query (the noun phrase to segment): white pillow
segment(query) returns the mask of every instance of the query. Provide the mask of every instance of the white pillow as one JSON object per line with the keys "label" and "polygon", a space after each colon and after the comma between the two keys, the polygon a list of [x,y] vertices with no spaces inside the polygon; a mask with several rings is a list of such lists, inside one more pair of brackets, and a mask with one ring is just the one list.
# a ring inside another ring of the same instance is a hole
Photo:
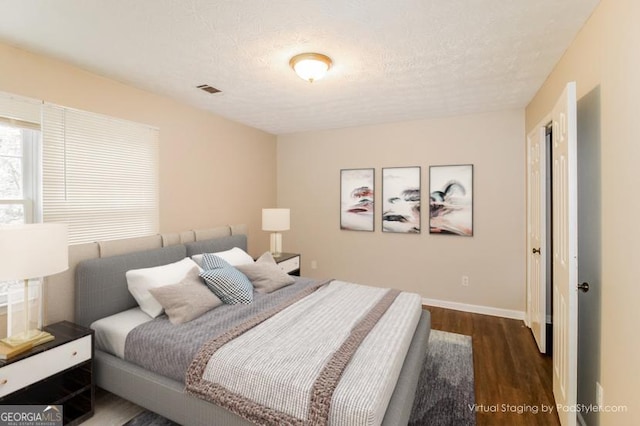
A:
{"label": "white pillow", "polygon": [[185,258],[177,262],[165,265],[155,267],[130,270],[126,272],[126,277],[129,291],[135,299],[140,307],[145,313],[154,318],[160,315],[163,311],[162,305],[150,294],[149,289],[178,283],[183,280],[193,267],[197,266],[195,262],[189,258]]}
{"label": "white pillow", "polygon": [[[221,258],[227,262],[232,266],[236,266],[249,264],[254,263],[253,259],[250,255],[240,248],[234,247],[232,249],[220,252],[210,253]],[[201,268],[202,266],[202,260],[203,254],[198,254],[191,257]]]}

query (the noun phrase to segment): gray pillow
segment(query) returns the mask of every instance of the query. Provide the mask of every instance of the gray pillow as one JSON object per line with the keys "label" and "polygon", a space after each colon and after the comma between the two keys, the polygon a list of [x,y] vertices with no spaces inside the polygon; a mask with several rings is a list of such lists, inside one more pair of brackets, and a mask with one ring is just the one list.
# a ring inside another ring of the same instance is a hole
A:
{"label": "gray pillow", "polygon": [[255,290],[264,293],[269,293],[296,282],[294,278],[286,273],[279,267],[270,252],[265,252],[254,264],[238,265],[234,267],[247,276],[252,283]]}
{"label": "gray pillow", "polygon": [[181,324],[192,320],[202,315],[212,309],[224,303],[214,294],[209,289],[202,281],[199,275],[199,267],[195,266],[187,274],[183,280],[175,284],[149,289],[150,293],[163,307],[172,324]]}

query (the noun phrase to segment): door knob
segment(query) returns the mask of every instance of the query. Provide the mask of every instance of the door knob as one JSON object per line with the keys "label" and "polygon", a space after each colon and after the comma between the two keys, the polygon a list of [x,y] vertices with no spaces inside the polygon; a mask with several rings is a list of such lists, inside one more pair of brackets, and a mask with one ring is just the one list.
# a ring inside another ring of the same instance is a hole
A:
{"label": "door knob", "polygon": [[533,248],[532,250],[533,254],[541,254],[541,249],[539,248],[535,249],[537,248]]}
{"label": "door knob", "polygon": [[589,291],[589,284],[586,282],[579,284],[577,287],[579,290],[585,293]]}

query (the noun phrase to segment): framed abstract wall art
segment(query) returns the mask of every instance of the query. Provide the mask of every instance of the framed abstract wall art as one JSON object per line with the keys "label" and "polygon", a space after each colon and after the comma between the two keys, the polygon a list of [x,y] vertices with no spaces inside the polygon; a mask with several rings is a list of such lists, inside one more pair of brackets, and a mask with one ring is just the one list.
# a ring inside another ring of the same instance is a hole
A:
{"label": "framed abstract wall art", "polygon": [[394,168],[382,168],[382,228],[383,232],[408,233],[418,234],[421,230],[420,202],[421,186],[421,167],[398,167]]}
{"label": "framed abstract wall art", "polygon": [[374,196],[375,172],[373,168],[368,168],[364,169],[345,169],[341,170],[341,193],[340,216],[340,229],[345,230],[368,231],[374,231]]}
{"label": "framed abstract wall art", "polygon": [[429,226],[431,234],[444,234],[466,236],[473,236],[473,164],[462,165],[430,166],[430,178],[429,189],[430,193],[429,214]]}

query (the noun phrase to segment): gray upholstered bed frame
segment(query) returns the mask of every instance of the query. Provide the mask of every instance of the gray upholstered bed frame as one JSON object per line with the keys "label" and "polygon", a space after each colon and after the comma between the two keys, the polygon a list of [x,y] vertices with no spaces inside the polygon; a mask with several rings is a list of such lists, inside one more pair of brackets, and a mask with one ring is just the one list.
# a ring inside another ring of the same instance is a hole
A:
{"label": "gray upholstered bed frame", "polygon": [[[87,260],[79,264],[76,271],[76,291],[75,322],[87,327],[96,320],[138,306],[128,291],[125,274],[127,270],[157,266],[178,261],[185,257],[200,253],[221,251],[236,247],[247,249],[246,235],[233,235],[210,240],[200,241],[111,257]],[[186,394],[183,383],[158,375],[107,353],[95,349],[95,365],[96,383],[100,387],[183,425],[215,426],[222,425],[251,425],[247,421],[221,407]],[[423,311],[382,425],[407,425],[411,411],[420,370],[424,362],[430,330],[430,317],[428,311]]]}

